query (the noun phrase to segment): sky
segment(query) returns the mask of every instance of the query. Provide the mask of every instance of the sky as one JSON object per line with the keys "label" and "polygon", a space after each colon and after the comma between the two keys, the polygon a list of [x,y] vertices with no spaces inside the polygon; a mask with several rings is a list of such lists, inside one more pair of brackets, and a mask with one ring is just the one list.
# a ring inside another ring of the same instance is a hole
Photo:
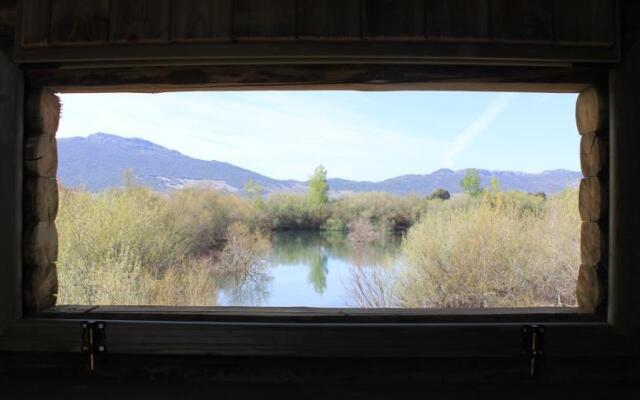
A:
{"label": "sky", "polygon": [[579,137],[575,125],[575,94],[415,91],[369,92],[360,91],[220,91],[216,92],[185,92],[150,94],[121,93],[61,94],[62,114],[58,137],[86,136],[98,132],[145,139],[195,158],[228,162],[273,178],[306,180],[317,165],[324,164],[330,178],[377,181],[405,174],[425,174],[441,168],[459,169],[472,168],[534,172],[555,169],[579,170]]}

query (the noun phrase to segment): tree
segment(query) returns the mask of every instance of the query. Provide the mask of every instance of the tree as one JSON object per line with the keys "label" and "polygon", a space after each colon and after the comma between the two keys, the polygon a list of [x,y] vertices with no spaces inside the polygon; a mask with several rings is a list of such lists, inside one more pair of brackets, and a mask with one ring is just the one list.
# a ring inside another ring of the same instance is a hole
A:
{"label": "tree", "polygon": [[434,192],[433,191],[429,197],[429,200],[439,199],[442,200],[449,200],[451,196],[450,197],[450,193],[446,190],[441,188],[437,188]]}
{"label": "tree", "polygon": [[328,191],[329,193],[329,186],[327,180],[327,171],[323,165],[318,165],[309,179],[309,185],[308,198],[311,205],[316,206],[321,206],[327,204],[329,200]]}
{"label": "tree", "polygon": [[122,175],[123,183],[124,187],[128,189],[138,187],[139,183],[134,171],[132,168],[127,168],[127,169],[123,171]]}
{"label": "tree", "polygon": [[243,190],[246,195],[251,201],[254,205],[258,206],[262,206],[263,202],[263,190],[261,186],[253,180],[249,179],[245,184]]}
{"label": "tree", "polygon": [[495,193],[499,193],[500,191],[500,185],[499,180],[495,177],[491,177],[490,180],[490,185],[491,191]]}
{"label": "tree", "polygon": [[482,192],[481,184],[481,179],[477,170],[475,169],[467,169],[463,178],[460,182],[460,186],[462,191],[474,197],[479,196]]}

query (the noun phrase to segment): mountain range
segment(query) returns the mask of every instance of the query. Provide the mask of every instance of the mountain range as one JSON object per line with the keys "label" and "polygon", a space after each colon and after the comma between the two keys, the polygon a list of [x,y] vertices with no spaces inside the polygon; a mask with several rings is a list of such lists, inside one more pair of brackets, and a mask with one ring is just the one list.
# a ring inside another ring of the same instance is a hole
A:
{"label": "mountain range", "polygon": [[[132,170],[137,181],[156,190],[164,192],[191,185],[202,184],[230,192],[241,192],[246,182],[252,180],[261,186],[266,194],[277,192],[302,192],[306,190],[306,182],[293,180],[278,180],[225,162],[200,160],[182,154],[178,152],[139,138],[127,138],[105,133],[98,133],[83,137],[58,138],[59,168],[57,173],[62,184],[71,187],[81,187],[94,192],[123,185],[124,171]],[[337,178],[328,179],[332,197],[364,191],[379,191],[402,195],[411,193],[426,195],[440,187],[453,193],[460,192],[459,183],[467,170],[440,169],[431,173],[404,175],[380,181],[355,181]],[[581,177],[581,172],[559,169],[537,173],[529,173],[510,171],[494,171],[478,169],[484,187],[488,185],[491,177],[497,178],[503,190],[554,193],[577,185]]]}

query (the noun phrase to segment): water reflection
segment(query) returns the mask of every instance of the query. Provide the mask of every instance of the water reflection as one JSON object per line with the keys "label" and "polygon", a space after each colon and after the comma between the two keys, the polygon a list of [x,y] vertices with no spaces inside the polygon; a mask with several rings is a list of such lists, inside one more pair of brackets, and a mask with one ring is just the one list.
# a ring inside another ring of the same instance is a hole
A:
{"label": "water reflection", "polygon": [[267,264],[258,271],[254,271],[246,277],[224,277],[217,283],[219,293],[218,304],[223,305],[340,307],[353,306],[350,292],[354,271],[392,267],[399,259],[401,236],[390,235],[381,240],[371,243],[352,243],[342,232],[285,232],[272,235],[271,250]]}

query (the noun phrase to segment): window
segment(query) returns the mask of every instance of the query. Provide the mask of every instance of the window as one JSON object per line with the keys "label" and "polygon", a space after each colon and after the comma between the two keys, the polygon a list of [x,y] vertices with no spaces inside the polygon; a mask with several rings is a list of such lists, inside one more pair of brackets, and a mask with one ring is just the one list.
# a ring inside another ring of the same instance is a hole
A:
{"label": "window", "polygon": [[578,145],[574,114],[577,94],[466,92],[247,91],[243,92],[189,92],[154,94],[117,93],[61,94],[63,113],[57,137],[60,211],[56,221],[59,239],[58,275],[60,287],[57,304],[118,305],[322,307],[333,308],[468,308],[576,306],[575,287],[580,263],[578,193],[580,179]]}
{"label": "window", "polygon": [[[154,352],[235,354],[245,351],[249,354],[274,355],[355,355],[370,354],[372,341],[380,345],[378,354],[443,356],[457,351],[471,355],[512,355],[521,338],[520,323],[543,322],[555,326],[558,343],[570,343],[577,327],[584,327],[590,335],[599,335],[603,313],[577,313],[578,309],[555,308],[485,309],[432,311],[419,309],[381,311],[373,310],[298,309],[294,308],[268,309],[145,307],[95,306],[91,305],[48,308],[56,283],[50,268],[30,268],[29,261],[49,261],[55,247],[51,229],[53,203],[44,196],[34,193],[51,193],[47,188],[51,181],[42,182],[25,174],[25,215],[32,212],[25,222],[25,254],[34,258],[25,257],[26,310],[29,317],[11,335],[19,335],[34,326],[46,323],[59,327],[61,338],[50,346],[56,349],[71,349],[78,344],[65,337],[73,330],[78,319],[102,319],[108,321],[119,352]],[[578,288],[584,288],[582,301],[578,290],[578,301],[593,307],[584,310],[591,311],[603,305],[602,282],[597,268],[604,259],[602,243],[606,243],[606,231],[597,230],[596,235],[584,236],[584,230],[595,226],[600,229],[602,222],[584,213],[584,203],[581,199],[579,206],[582,220],[581,249],[582,266],[578,278]],[[37,114],[48,107],[45,98],[53,91],[70,92],[83,79],[75,76],[69,81],[66,72],[45,79],[48,89],[30,94],[27,101],[27,115],[37,115],[28,123],[37,123],[41,132],[56,132],[49,129],[58,123],[46,119],[47,113]],[[602,138],[602,111],[590,112],[577,118],[587,117],[589,130],[582,130],[583,149],[592,148],[584,138]],[[153,337],[162,343],[162,350],[152,344],[142,349],[129,339],[131,335],[148,334],[149,329],[155,329]],[[539,90],[570,92],[582,91],[589,86],[588,82],[542,86]],[[327,340],[337,334],[348,348],[331,348]],[[585,249],[597,249],[596,257],[590,265],[585,260]],[[606,166],[606,162],[598,164],[589,177],[597,179]],[[580,192],[598,193],[601,199],[607,186],[599,185],[600,191],[586,191],[583,179]],[[464,345],[464,335],[474,335],[474,349]],[[26,147],[33,146],[29,134],[35,127],[27,125],[25,139]],[[606,203],[594,204],[594,210],[606,214]],[[274,343],[272,339],[275,331],[282,333],[283,342]],[[593,103],[583,92],[578,100],[579,111],[581,102]],[[445,339],[456,345],[444,349],[439,344]],[[29,346],[39,340],[37,334],[28,336]],[[601,96],[596,92],[594,99],[597,111]],[[44,142],[38,142],[38,149],[49,148]],[[473,330],[460,329],[466,324],[473,324]],[[136,186],[134,173],[127,182]],[[50,218],[32,223],[29,218]],[[595,156],[588,156],[589,163],[596,161]],[[40,161],[37,168],[43,168],[46,162]],[[585,244],[584,237],[595,239]],[[44,160],[43,154],[32,159]],[[502,88],[513,90],[515,86],[506,86]],[[26,163],[25,169],[36,168]],[[38,183],[31,187],[30,179]],[[537,85],[524,86],[530,90]],[[503,348],[504,343],[515,344]]]}

